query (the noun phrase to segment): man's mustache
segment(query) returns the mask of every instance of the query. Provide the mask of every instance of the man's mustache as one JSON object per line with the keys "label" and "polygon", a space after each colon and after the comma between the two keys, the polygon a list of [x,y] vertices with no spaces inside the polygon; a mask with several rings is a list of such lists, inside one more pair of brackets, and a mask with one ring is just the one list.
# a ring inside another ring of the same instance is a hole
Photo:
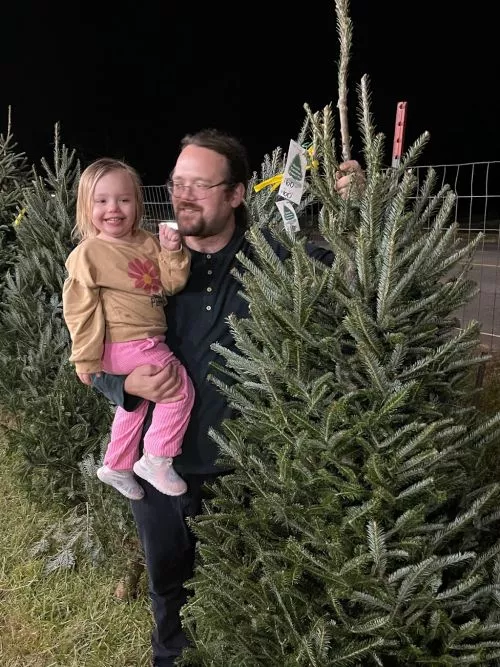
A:
{"label": "man's mustache", "polygon": [[177,204],[177,210],[180,211],[184,210],[184,209],[188,210],[201,211],[202,209],[198,206],[188,201],[182,202],[182,201]]}

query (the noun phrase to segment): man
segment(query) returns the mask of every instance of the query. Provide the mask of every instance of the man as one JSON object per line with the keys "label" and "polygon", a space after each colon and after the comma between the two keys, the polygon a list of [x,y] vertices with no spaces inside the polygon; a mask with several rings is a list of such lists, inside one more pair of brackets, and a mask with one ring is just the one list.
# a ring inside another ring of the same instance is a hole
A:
{"label": "man", "polygon": [[[188,642],[181,626],[180,611],[186,600],[184,582],[192,576],[194,559],[194,539],[186,524],[185,518],[200,513],[203,484],[222,472],[216,467],[217,446],[208,436],[209,427],[217,427],[230,413],[225,399],[206,376],[213,371],[210,363],[218,358],[211,346],[215,341],[228,348],[235,347],[225,319],[232,313],[245,318],[248,314],[248,303],[237,294],[242,287],[231,274],[237,252],[251,254],[251,249],[244,235],[248,224],[244,198],[249,176],[249,168],[245,149],[236,139],[213,130],[205,130],[183,138],[180,153],[168,184],[179,230],[192,256],[190,280],[182,292],[169,298],[167,343],[187,369],[195,388],[196,398],[189,426],[184,439],[182,454],[175,458],[175,468],[188,484],[188,493],[178,497],[166,496],[141,480],[145,490],[145,499],[130,502],[145,555],[155,626],[152,638],[154,667],[171,667]],[[125,378],[106,376],[95,379],[95,385],[115,403],[131,411],[141,399],[161,403],[177,400],[180,383],[171,365],[163,370],[149,365],[138,368]],[[361,173],[357,161],[342,164],[335,188],[342,196],[348,191],[352,176]],[[310,254],[321,261],[332,263],[332,253],[326,249],[310,246]],[[285,249],[268,239],[279,258],[284,259]]]}

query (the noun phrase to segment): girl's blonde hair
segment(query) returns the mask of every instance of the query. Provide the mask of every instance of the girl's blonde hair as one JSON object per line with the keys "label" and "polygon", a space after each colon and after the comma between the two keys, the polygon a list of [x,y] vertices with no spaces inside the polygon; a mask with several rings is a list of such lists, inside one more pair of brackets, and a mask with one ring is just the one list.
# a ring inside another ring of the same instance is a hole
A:
{"label": "girl's blonde hair", "polygon": [[98,232],[92,222],[93,194],[98,181],[107,174],[113,171],[125,170],[130,176],[133,182],[136,207],[136,217],[133,227],[133,232],[139,227],[143,214],[144,205],[141,179],[137,171],[123,161],[104,157],[95,161],[86,168],[82,173],[79,180],[76,207],[76,223],[72,232],[72,237],[81,240],[96,236]]}

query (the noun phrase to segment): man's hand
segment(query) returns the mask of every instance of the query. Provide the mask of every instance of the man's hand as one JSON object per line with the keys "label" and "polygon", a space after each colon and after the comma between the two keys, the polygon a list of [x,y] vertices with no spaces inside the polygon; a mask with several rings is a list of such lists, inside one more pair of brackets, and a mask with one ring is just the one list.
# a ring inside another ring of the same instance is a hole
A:
{"label": "man's hand", "polygon": [[157,403],[168,403],[180,400],[183,396],[180,392],[181,382],[178,372],[177,365],[170,363],[164,368],[152,365],[143,365],[136,368],[127,376],[124,386],[126,393]]}
{"label": "man's hand", "polygon": [[355,160],[350,160],[340,164],[336,176],[335,189],[342,198],[346,199],[353,190],[359,194],[361,194],[365,187],[366,180],[365,175],[359,163]]}

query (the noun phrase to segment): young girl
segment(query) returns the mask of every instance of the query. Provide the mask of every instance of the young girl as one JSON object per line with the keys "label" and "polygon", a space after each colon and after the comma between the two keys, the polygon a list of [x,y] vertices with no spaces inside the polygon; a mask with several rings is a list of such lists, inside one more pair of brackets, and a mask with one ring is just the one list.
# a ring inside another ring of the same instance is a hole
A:
{"label": "young girl", "polygon": [[123,162],[103,157],[88,166],[81,175],[78,189],[75,233],[81,240],[66,260],[68,275],[63,287],[63,313],[72,341],[70,361],[75,364],[76,373],[84,384],[91,385],[91,375],[103,372],[122,375],[143,364],[162,366],[171,363],[177,364],[182,378],[181,399],[175,402],[155,405],[151,426],[144,437],[144,455],[138,460],[138,447],[149,402],[143,401],[133,413],[117,408],[103,465],[96,473],[101,481],[114,487],[129,499],[140,500],[144,495],[144,490],[134,477],[133,472],[167,495],[182,495],[187,489],[185,482],[176,472],[171,459],[179,454],[194,400],[194,390],[187,373],[165,343],[166,320],[164,310],[167,295],[175,294],[186,285],[190,268],[190,253],[182,244],[179,232],[162,225],[159,243],[155,236],[139,228],[143,210],[141,181],[136,171]]}

